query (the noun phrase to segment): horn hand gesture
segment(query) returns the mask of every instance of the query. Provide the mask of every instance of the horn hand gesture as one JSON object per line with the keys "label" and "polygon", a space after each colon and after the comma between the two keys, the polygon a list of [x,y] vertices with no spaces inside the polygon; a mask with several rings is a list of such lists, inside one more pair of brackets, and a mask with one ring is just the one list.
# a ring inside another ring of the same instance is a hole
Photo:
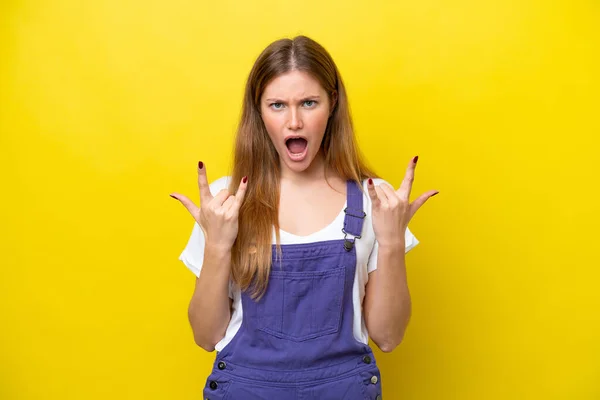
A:
{"label": "horn hand gesture", "polygon": [[184,195],[176,193],[171,194],[172,197],[180,201],[192,216],[202,229],[206,238],[206,243],[218,247],[230,249],[233,245],[236,239],[238,232],[238,221],[239,211],[242,204],[247,187],[247,177],[243,178],[236,193],[232,194],[226,189],[222,190],[214,196],[211,193],[204,164],[200,161],[198,164],[198,183],[200,195],[200,206],[197,206],[194,202]]}
{"label": "horn hand gesture", "polygon": [[380,246],[397,246],[405,242],[405,232],[409,222],[420,207],[431,197],[439,193],[435,190],[428,191],[421,195],[411,203],[409,200],[414,179],[414,174],[418,156],[412,159],[409,164],[404,178],[399,189],[395,190],[389,185],[385,183],[378,185],[374,185],[373,180],[369,178],[368,187],[369,196],[372,202],[372,213],[374,233]]}

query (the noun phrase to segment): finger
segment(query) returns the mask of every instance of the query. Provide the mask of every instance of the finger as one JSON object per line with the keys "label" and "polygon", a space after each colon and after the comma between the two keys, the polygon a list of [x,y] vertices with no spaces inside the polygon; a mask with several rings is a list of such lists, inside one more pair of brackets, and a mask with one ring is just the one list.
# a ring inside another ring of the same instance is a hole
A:
{"label": "finger", "polygon": [[419,208],[428,200],[432,197],[438,194],[439,192],[435,190],[431,190],[423,194],[413,201],[410,205],[410,209],[409,214],[411,219],[412,218]]}
{"label": "finger", "polygon": [[388,201],[387,196],[383,190],[381,189],[380,185],[378,185],[374,187],[376,191],[379,199],[382,206],[386,206],[388,205]]}
{"label": "finger", "polygon": [[236,208],[236,211],[239,211],[244,200],[247,188],[248,182],[248,178],[246,175],[242,180],[235,195],[235,203],[234,207]]}
{"label": "finger", "polygon": [[394,206],[398,204],[399,202],[398,196],[392,187],[388,184],[384,182],[380,185],[379,186],[386,195],[387,197],[388,203],[390,206]]}
{"label": "finger", "polygon": [[172,193],[170,196],[175,199],[180,201],[195,219],[199,209],[194,203],[194,202],[185,196],[177,193]]}
{"label": "finger", "polygon": [[221,189],[213,199],[212,202],[215,208],[222,207],[227,199],[230,197],[230,192],[226,189]]}
{"label": "finger", "polygon": [[209,203],[213,198],[212,194],[211,194],[206,172],[206,168],[201,160],[198,163],[198,184],[199,188],[201,205]]}
{"label": "finger", "polygon": [[414,179],[415,168],[418,160],[418,156],[415,156],[409,163],[406,171],[405,176],[397,193],[401,198],[407,201],[410,199],[410,195],[412,188],[412,186]]}
{"label": "finger", "polygon": [[233,205],[234,205],[236,201],[235,196],[231,195],[223,202],[222,206],[223,212],[228,212]]}
{"label": "finger", "polygon": [[368,188],[368,193],[370,197],[372,204],[372,208],[376,208],[380,206],[381,202],[378,196],[372,179],[368,179],[367,190]]}

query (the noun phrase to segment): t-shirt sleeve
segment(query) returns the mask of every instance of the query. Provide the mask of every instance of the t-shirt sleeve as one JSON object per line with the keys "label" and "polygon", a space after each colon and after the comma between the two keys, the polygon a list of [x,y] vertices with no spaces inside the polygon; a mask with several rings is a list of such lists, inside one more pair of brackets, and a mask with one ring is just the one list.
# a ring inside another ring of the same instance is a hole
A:
{"label": "t-shirt sleeve", "polygon": [[[377,269],[378,243],[376,239],[368,260],[367,267],[367,272],[369,273]],[[420,243],[407,226],[405,233],[405,253],[409,252],[412,249]],[[372,224],[371,211],[371,203],[370,198],[367,194],[365,198],[368,206],[369,217],[368,219]],[[382,179],[374,179],[374,184],[377,185],[384,183],[388,183]],[[366,192],[367,190],[366,181],[365,179],[364,188]],[[368,227],[373,230],[372,225]]]}
{"label": "t-shirt sleeve", "polygon": [[[183,262],[186,267],[197,277],[199,277],[202,267],[204,257],[205,239],[203,231],[195,221],[191,234],[185,247],[179,256],[179,260]],[[209,185],[212,194],[215,195],[221,190],[227,188],[229,183],[229,177],[224,177],[215,181]],[[229,286],[229,297],[233,299],[233,284],[230,279]]]}

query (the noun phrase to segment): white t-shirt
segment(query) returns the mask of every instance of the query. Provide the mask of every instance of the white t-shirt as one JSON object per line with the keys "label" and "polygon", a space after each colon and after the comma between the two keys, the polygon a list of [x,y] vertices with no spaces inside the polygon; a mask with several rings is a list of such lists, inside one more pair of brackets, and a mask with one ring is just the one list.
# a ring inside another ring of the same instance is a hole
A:
{"label": "white t-shirt", "polygon": [[[362,182],[365,192],[363,196],[363,208],[366,215],[363,225],[363,236],[355,241],[357,263],[352,295],[354,314],[353,329],[354,337],[360,342],[368,345],[368,335],[362,310],[362,304],[369,273],[377,269],[377,262],[378,246],[373,230],[371,214],[371,201],[367,191],[367,180]],[[343,210],[345,205],[332,223],[320,230],[307,236],[299,236],[280,230],[280,244],[301,244],[339,239],[343,238],[341,231],[344,222],[345,214]],[[195,223],[187,245],[181,254],[179,258],[195,275],[199,277],[203,262],[205,241],[202,229]],[[241,326],[243,313],[240,288],[230,280],[229,291],[229,297],[233,299],[231,319],[224,338],[216,344],[215,349],[220,352],[233,338]],[[210,184],[211,194],[216,195],[220,190],[228,188],[230,177],[223,177]],[[405,234],[406,253],[420,243],[407,227]],[[380,179],[374,179],[375,186],[386,181]],[[275,230],[273,230],[273,244],[275,244]]]}

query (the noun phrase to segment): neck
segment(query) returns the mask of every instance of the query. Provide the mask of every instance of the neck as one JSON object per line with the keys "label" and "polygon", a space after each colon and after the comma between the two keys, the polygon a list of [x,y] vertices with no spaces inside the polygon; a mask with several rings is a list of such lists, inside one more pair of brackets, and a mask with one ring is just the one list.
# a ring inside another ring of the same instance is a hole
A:
{"label": "neck", "polygon": [[[302,184],[312,182],[325,180],[325,174],[326,168],[324,156],[321,149],[316,155],[307,169],[301,172],[295,172],[286,167],[285,163],[281,162],[281,180],[296,184]],[[327,175],[332,176],[329,172]]]}

